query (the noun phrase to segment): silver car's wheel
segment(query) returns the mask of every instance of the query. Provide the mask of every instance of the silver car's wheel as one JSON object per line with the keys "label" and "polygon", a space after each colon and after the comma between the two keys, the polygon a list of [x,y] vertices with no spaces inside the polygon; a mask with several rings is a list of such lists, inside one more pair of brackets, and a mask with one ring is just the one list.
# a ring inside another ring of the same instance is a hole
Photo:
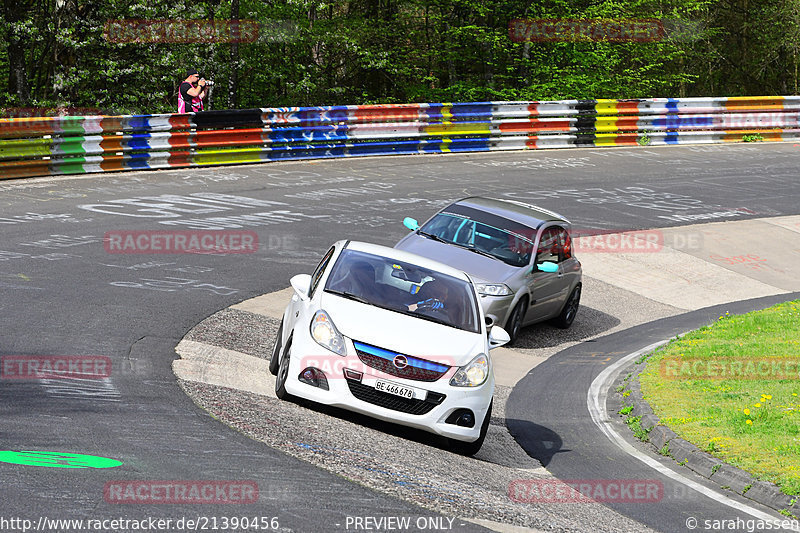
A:
{"label": "silver car's wheel", "polygon": [[514,308],[510,317],[506,325],[506,331],[508,332],[510,339],[508,346],[513,345],[517,339],[522,326],[522,322],[524,317],[526,304],[526,300],[524,298],[517,303],[517,304]]}
{"label": "silver car's wheel", "polygon": [[581,292],[581,285],[579,284],[574,289],[564,306],[560,315],[553,320],[553,324],[558,327],[564,329],[569,328],[573,323],[579,308]]}
{"label": "silver car's wheel", "polygon": [[288,377],[290,360],[290,354],[292,339],[290,338],[287,342],[283,355],[280,360],[275,387],[276,396],[280,399],[288,399],[290,395],[285,388],[286,381]]}

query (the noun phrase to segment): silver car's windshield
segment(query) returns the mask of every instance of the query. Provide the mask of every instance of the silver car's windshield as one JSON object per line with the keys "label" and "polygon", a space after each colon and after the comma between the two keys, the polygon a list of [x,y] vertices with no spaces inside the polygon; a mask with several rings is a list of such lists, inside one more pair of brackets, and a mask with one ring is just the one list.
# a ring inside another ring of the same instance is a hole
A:
{"label": "silver car's windshield", "polygon": [[[521,267],[529,264],[534,245],[532,240],[536,233],[533,229],[517,224],[507,219],[502,219],[504,228],[497,227],[501,224],[491,224],[456,214],[443,212],[436,215],[419,230],[419,234],[432,236],[439,240],[489,255],[512,266]],[[494,216],[495,220],[502,218]]]}
{"label": "silver car's windshield", "polygon": [[476,333],[480,332],[476,298],[472,285],[467,281],[433,270],[416,265],[358,251],[345,249],[334,264],[328,277],[324,291],[329,293],[386,309]]}

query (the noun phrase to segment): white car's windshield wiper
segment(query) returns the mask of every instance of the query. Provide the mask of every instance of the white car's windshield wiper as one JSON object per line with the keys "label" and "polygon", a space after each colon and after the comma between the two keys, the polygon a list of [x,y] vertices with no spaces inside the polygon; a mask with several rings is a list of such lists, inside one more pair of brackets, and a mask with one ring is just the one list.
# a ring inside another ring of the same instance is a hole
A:
{"label": "white car's windshield wiper", "polygon": [[413,317],[418,318],[448,326],[458,329],[462,329],[457,325],[442,319],[418,312],[414,312],[403,309],[398,309],[394,308],[390,310],[392,310]]}
{"label": "white car's windshield wiper", "polygon": [[326,289],[325,292],[335,294],[351,300],[357,301],[361,303],[372,305],[376,305],[371,302],[365,298],[349,292],[329,289]]}

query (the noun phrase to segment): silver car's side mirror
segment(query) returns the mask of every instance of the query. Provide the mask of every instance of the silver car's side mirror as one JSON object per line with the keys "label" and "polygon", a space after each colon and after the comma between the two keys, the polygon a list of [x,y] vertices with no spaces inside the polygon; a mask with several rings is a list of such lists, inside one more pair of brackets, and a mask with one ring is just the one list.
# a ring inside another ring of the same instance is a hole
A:
{"label": "silver car's side mirror", "polygon": [[504,329],[496,325],[491,327],[489,334],[488,342],[490,350],[507,344],[511,340],[509,335]]}
{"label": "silver car's side mirror", "polygon": [[301,300],[309,300],[308,292],[310,287],[311,277],[309,274],[299,274],[294,276],[290,280],[290,285]]}
{"label": "silver car's side mirror", "polygon": [[548,261],[536,264],[536,268],[538,271],[550,273],[554,273],[558,271],[558,264]]}
{"label": "silver car's side mirror", "polygon": [[404,226],[413,231],[416,231],[420,227],[416,219],[409,217],[405,217],[403,221]]}

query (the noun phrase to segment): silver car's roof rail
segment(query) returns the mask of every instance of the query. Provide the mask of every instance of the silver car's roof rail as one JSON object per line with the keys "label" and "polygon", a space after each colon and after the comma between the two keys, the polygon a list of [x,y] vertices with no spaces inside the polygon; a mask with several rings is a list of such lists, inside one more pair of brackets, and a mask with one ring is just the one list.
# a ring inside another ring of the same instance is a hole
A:
{"label": "silver car's roof rail", "polygon": [[495,199],[498,201],[506,202],[515,204],[523,207],[537,210],[541,212],[563,220],[568,223],[571,224],[571,223],[567,218],[560,214],[551,210],[535,205],[515,200],[507,199]]}

